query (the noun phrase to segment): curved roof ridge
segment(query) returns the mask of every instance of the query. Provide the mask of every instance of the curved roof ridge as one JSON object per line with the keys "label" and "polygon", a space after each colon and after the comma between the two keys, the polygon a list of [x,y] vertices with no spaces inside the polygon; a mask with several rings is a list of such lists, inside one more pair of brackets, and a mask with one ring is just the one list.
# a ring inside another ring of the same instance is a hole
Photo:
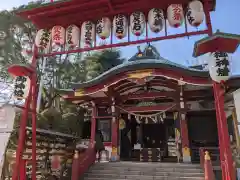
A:
{"label": "curved roof ridge", "polygon": [[201,72],[209,72],[206,70],[197,69],[185,66],[181,64],[176,63],[172,61],[166,59],[162,57],[160,57],[161,59],[159,60],[164,59],[167,63],[168,64],[173,65],[177,67],[179,67],[193,71],[195,71],[198,72],[196,71]]}
{"label": "curved roof ridge", "polygon": [[[92,83],[97,80],[102,78],[106,75],[112,73],[115,75],[119,72],[113,73],[114,71],[122,69],[122,68],[137,65],[152,64],[156,64],[161,65],[159,64],[165,65],[163,64],[168,65],[176,68],[180,68],[189,71],[198,73],[202,73],[201,72],[205,74],[207,71],[200,70],[192,68],[189,68],[185,66],[175,63],[163,58],[159,59],[141,59],[137,61],[127,61],[106,71],[98,76],[88,81],[83,82],[79,83],[81,82],[72,83],[73,85],[76,84],[87,84]],[[128,69],[124,70],[122,71],[128,71]],[[147,69],[149,69],[148,67]]]}

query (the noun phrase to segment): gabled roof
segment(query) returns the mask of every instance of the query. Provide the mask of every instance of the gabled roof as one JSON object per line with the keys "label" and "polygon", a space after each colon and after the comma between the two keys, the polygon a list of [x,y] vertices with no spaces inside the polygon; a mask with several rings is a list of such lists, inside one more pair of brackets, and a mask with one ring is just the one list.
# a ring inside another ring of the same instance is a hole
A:
{"label": "gabled roof", "polygon": [[120,77],[120,74],[133,71],[148,69],[164,69],[164,71],[167,71],[172,72],[164,75],[167,76],[171,76],[171,74],[176,72],[177,73],[181,76],[193,77],[206,79],[206,80],[210,79],[208,71],[188,67],[172,62],[160,56],[160,54],[157,49],[157,48],[152,45],[149,42],[148,44],[142,52],[139,45],[138,48],[138,52],[132,56],[129,60],[124,63],[113,68],[107,71],[95,78],[89,81],[82,83],[73,83],[72,85],[73,89],[85,88],[97,85],[98,84],[105,82],[112,77],[116,76],[118,74]]}
{"label": "gabled roof", "polygon": [[84,88],[97,85],[102,83],[109,78],[110,78],[119,74],[138,70],[151,69],[163,69],[166,71],[168,70],[172,72],[177,72],[175,73],[180,74],[183,76],[193,77],[198,78],[208,79],[210,80],[209,72],[207,71],[199,70],[191,68],[175,63],[172,62],[163,58],[159,59],[139,59],[136,61],[129,61],[115,67],[107,71],[95,78],[89,81],[81,83],[72,83],[72,88],[75,89]]}

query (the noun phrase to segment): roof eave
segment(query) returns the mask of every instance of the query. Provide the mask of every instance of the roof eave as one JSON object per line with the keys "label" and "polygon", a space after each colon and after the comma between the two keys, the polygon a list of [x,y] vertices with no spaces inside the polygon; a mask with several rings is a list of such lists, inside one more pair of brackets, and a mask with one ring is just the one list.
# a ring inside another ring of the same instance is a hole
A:
{"label": "roof eave", "polygon": [[192,77],[196,77],[209,79],[210,81],[210,77],[208,71],[203,71],[192,69],[185,67],[185,70],[182,65],[182,67],[178,67],[174,65],[156,62],[154,64],[153,62],[147,63],[150,61],[144,60],[146,61],[129,62],[124,65],[124,64],[114,67],[116,68],[111,69],[108,71],[95,78],[92,80],[82,83],[72,83],[73,90],[74,89],[78,89],[90,87],[98,84],[102,82],[101,81],[107,80],[108,78],[113,76],[117,74],[127,72],[140,70],[147,69],[162,69],[160,68],[170,69],[168,70],[175,68],[177,72],[178,71],[181,71],[184,75],[184,73],[189,75],[186,76]]}

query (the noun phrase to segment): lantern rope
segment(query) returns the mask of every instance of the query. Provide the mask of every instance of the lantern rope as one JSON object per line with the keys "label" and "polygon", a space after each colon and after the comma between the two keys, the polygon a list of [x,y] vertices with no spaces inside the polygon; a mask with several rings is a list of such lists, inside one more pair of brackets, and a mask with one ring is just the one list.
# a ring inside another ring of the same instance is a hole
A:
{"label": "lantern rope", "polygon": [[[156,117],[163,114],[171,109],[177,105],[175,104],[174,103],[171,107],[167,108],[164,110],[160,112],[154,114],[148,115],[142,115],[131,112],[128,111],[123,108],[121,108],[121,107],[116,105],[117,108],[129,114],[137,117],[146,118],[151,118],[152,120],[152,117]],[[139,124],[141,122],[136,118],[136,120]],[[155,121],[154,119],[153,121]]]}

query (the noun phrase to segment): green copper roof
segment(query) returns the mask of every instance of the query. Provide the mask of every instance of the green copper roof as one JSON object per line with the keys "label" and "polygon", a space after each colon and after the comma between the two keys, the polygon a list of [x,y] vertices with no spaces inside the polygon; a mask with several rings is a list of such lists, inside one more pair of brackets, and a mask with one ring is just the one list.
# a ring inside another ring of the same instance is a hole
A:
{"label": "green copper roof", "polygon": [[160,54],[156,48],[149,43],[146,46],[142,52],[139,45],[138,48],[138,52],[132,57],[127,61],[126,61],[122,64],[115,67],[107,71],[95,78],[89,81],[82,83],[73,83],[71,88],[76,89],[83,88],[93,86],[103,82],[107,78],[115,76],[123,72],[133,71],[138,70],[149,69],[162,68],[171,70],[175,70],[189,76],[193,76],[197,77],[208,78],[210,79],[208,71],[202,70],[197,69],[184,66],[170,61],[160,56]]}
{"label": "green copper roof", "polygon": [[110,77],[115,76],[120,73],[125,72],[137,70],[149,69],[152,68],[152,69],[157,68],[162,68],[172,70],[180,71],[186,75],[191,76],[206,78],[210,79],[208,71],[193,69],[194,68],[189,68],[185,66],[172,62],[161,57],[162,58],[156,59],[139,59],[135,61],[128,61],[111,69],[107,71],[95,78],[89,81],[82,83],[72,83],[72,88],[75,89],[88,87],[96,85],[100,83],[106,79]]}

